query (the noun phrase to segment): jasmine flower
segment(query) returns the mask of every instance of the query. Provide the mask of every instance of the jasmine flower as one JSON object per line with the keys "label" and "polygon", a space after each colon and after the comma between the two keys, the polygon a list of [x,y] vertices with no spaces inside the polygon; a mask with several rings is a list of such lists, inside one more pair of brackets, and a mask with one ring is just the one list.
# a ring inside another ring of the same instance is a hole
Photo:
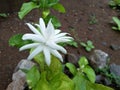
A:
{"label": "jasmine flower", "polygon": [[27,24],[27,25],[33,33],[34,34],[30,33],[27,33],[23,35],[22,39],[25,40],[30,40],[34,41],[34,43],[28,44],[23,46],[19,49],[20,51],[33,48],[35,49],[30,54],[27,59],[30,60],[32,60],[34,57],[35,56],[40,53],[43,52],[45,59],[46,64],[49,66],[51,62],[51,54],[55,56],[61,61],[63,62],[63,60],[62,55],[57,51],[60,51],[65,54],[68,52],[64,49],[66,48],[64,48],[57,43],[72,41],[70,40],[74,38],[70,37],[71,36],[65,36],[69,33],[61,33],[61,30],[57,29],[56,30],[51,22],[51,21],[50,19],[46,28],[45,23],[41,17],[39,20],[39,24],[35,24],[36,27],[35,28],[32,24],[28,23]]}

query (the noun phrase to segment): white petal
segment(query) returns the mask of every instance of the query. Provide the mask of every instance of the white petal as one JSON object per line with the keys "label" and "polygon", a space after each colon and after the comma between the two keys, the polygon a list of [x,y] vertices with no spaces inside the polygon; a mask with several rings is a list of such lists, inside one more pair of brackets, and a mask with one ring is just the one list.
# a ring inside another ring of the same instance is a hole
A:
{"label": "white petal", "polygon": [[59,59],[60,59],[61,62],[63,62],[63,59],[61,54],[56,50],[51,50],[50,52]]}
{"label": "white petal", "polygon": [[70,42],[72,40],[68,39],[58,39],[53,42],[57,43],[61,43],[62,41],[62,43],[66,42]]}
{"label": "white petal", "polygon": [[29,23],[26,23],[33,33],[38,34],[36,35],[41,35],[39,31],[33,26]]}
{"label": "white petal", "polygon": [[47,43],[47,44],[51,49],[58,50],[64,53],[65,55],[67,52],[62,46],[58,45],[55,43]]}
{"label": "white petal", "polygon": [[20,51],[28,49],[37,47],[39,44],[40,43],[31,43],[33,44],[28,44],[21,47],[19,50]]}
{"label": "white petal", "polygon": [[55,30],[53,24],[52,25],[51,20],[49,20],[47,27],[47,34],[48,36],[52,36],[55,35]]}
{"label": "white petal", "polygon": [[22,38],[24,40],[32,40],[38,42],[43,42],[44,44],[45,41],[43,37],[39,35],[31,34],[24,34]]}
{"label": "white petal", "polygon": [[65,36],[67,37],[63,37],[55,39],[54,38],[54,42],[58,43],[61,42],[68,42],[74,39],[71,37],[69,37]]}
{"label": "white petal", "polygon": [[62,31],[58,29],[55,29],[55,33],[56,35],[60,33]]}
{"label": "white petal", "polygon": [[39,20],[39,25],[35,24],[40,28],[42,34],[43,34],[44,37],[48,36],[46,34],[46,29],[44,20],[41,18]]}
{"label": "white petal", "polygon": [[43,52],[45,57],[45,61],[48,66],[49,66],[51,62],[50,58],[51,59],[50,53],[49,49],[45,48],[44,48]]}
{"label": "white petal", "polygon": [[58,34],[54,37],[57,38],[62,37],[66,35],[67,34],[69,33],[61,33],[59,34]]}
{"label": "white petal", "polygon": [[38,54],[43,50],[43,46],[39,46],[33,50],[32,53],[31,52],[27,59],[30,60]]}

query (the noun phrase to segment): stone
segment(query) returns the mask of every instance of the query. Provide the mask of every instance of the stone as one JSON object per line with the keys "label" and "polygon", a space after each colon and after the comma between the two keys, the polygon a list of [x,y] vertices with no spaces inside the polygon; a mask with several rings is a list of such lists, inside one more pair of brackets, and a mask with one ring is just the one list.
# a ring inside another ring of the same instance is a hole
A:
{"label": "stone", "polygon": [[91,31],[95,29],[92,27],[88,27],[88,31],[89,30]]}
{"label": "stone", "polygon": [[29,60],[25,59],[24,59],[20,61],[16,67],[14,71],[15,72],[20,69],[24,69],[28,70],[35,65],[35,63]]}
{"label": "stone", "polygon": [[25,87],[24,86],[26,81],[26,77],[25,73],[20,70],[19,70],[13,74],[12,79],[13,80],[8,86],[6,90],[24,90]]}
{"label": "stone", "polygon": [[16,71],[18,72],[13,73],[12,78],[13,81],[17,81],[18,79],[25,78],[25,76],[26,76],[24,72],[20,70]]}
{"label": "stone", "polygon": [[12,80],[13,80],[8,86],[6,90],[23,90],[27,87],[25,85],[26,83],[26,74],[21,70],[19,69],[24,69],[28,70],[35,65],[35,63],[31,61],[24,59],[20,61],[14,71],[13,75],[12,76]]}
{"label": "stone", "polygon": [[114,64],[110,64],[110,72],[116,75],[116,76],[120,76],[120,65],[117,65],[113,63]]}
{"label": "stone", "polygon": [[94,66],[92,67],[96,69],[97,68],[103,68],[108,64],[109,60],[109,55],[101,50],[94,50],[93,54],[89,57],[90,62],[91,66]]}
{"label": "stone", "polygon": [[78,57],[74,54],[73,53],[69,53],[65,55],[65,61],[68,62],[72,63],[76,65],[77,65],[78,61]]}
{"label": "stone", "polygon": [[116,50],[120,50],[120,45],[111,44],[110,48],[111,46],[111,49]]}

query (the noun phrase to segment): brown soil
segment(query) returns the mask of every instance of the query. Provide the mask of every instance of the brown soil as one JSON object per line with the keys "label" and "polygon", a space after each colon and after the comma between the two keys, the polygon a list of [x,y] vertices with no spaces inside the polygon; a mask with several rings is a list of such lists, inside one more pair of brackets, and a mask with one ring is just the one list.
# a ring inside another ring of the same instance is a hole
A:
{"label": "brown soil", "polygon": [[[77,42],[91,40],[95,46],[95,49],[100,49],[104,51],[110,55],[111,61],[112,62],[118,64],[120,64],[120,60],[119,62],[120,56],[120,50],[117,50],[115,51],[110,48],[110,45],[113,44],[120,45],[120,33],[111,29],[111,25],[109,24],[112,19],[113,16],[117,16],[118,14],[118,12],[114,10],[112,10],[108,5],[108,1],[110,0],[61,0],[61,2],[64,6],[66,9],[66,14],[63,14],[57,13],[53,11],[52,13],[57,16],[60,20],[62,24],[61,30],[69,32],[74,37]],[[7,86],[11,81],[12,74],[14,71],[14,69],[19,61],[27,57],[28,53],[27,51],[19,52],[19,50],[18,49],[14,47],[10,47],[8,44],[8,41],[11,36],[20,33],[25,33],[30,31],[26,25],[24,24],[27,22],[38,22],[39,16],[38,11],[36,10],[34,10],[22,20],[18,19],[17,13],[13,13],[8,16],[10,17],[3,19],[4,18],[0,18],[0,90],[5,90]],[[70,47],[66,47],[69,53],[74,53],[78,56],[84,55],[89,56],[92,52],[89,53],[85,51],[85,49],[79,45],[79,47],[78,48]],[[95,24],[91,25],[89,23],[90,16],[94,14],[97,17],[95,18],[99,21]]]}

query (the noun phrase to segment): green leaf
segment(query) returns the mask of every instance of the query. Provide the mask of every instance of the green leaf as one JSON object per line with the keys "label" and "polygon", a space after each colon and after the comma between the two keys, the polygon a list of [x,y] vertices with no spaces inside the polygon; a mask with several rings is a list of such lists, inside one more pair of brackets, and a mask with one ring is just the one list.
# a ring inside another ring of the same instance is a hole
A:
{"label": "green leaf", "polygon": [[25,15],[26,15],[32,10],[39,7],[38,6],[36,3],[32,2],[26,2],[28,3],[23,3],[23,4],[19,12],[18,13],[19,18],[22,19],[23,19]]}
{"label": "green leaf", "polygon": [[69,45],[77,48],[78,47],[78,43],[76,41],[72,40],[71,41],[64,43],[59,43],[59,45],[64,46],[65,46]]}
{"label": "green leaf", "polygon": [[4,13],[0,13],[0,17],[4,17],[4,18],[8,17],[8,14]]}
{"label": "green leaf", "polygon": [[32,41],[30,40],[22,40],[22,38],[23,34],[17,34],[13,36],[9,39],[9,45],[11,46],[15,46],[19,48],[20,47],[26,44],[32,43]]}
{"label": "green leaf", "polygon": [[81,46],[86,47],[87,46],[84,42],[80,42],[80,44]]}
{"label": "green leaf", "polygon": [[119,18],[115,17],[112,18],[115,23],[116,23],[118,27],[117,30],[120,30],[120,22]]}
{"label": "green leaf", "polygon": [[50,66],[46,67],[45,69],[47,72],[47,77],[49,77],[49,79],[53,78],[55,75],[61,72],[62,72],[63,68],[62,69],[62,65],[59,59],[52,55],[51,56],[51,62]]}
{"label": "green leaf", "polygon": [[54,5],[51,7],[58,11],[62,13],[65,13],[66,12],[64,6],[62,4],[58,3]]}
{"label": "green leaf", "polygon": [[78,63],[81,69],[82,68],[84,68],[87,64],[88,66],[88,61],[86,57],[82,56],[78,62]]}
{"label": "green leaf", "polygon": [[50,14],[50,10],[48,9],[44,10],[42,13],[42,17],[45,18]]}
{"label": "green leaf", "polygon": [[61,72],[62,73],[57,74],[54,78],[50,80],[50,85],[52,88],[52,90],[74,90],[74,83],[73,82],[68,76]]}
{"label": "green leaf", "polygon": [[113,26],[112,29],[117,30],[118,28]]}
{"label": "green leaf", "polygon": [[76,75],[77,71],[76,67],[71,63],[67,63],[66,66],[69,70],[74,76]]}
{"label": "green leaf", "polygon": [[[87,89],[86,85],[86,82],[83,75],[79,73],[77,73],[75,77],[74,76],[73,81],[75,85],[75,89],[73,90],[87,90],[86,87]],[[79,74],[80,74],[80,75],[79,76]]]}
{"label": "green leaf", "polygon": [[71,46],[73,46],[77,48],[78,46],[77,42],[76,42],[73,40],[69,41],[71,42],[67,42],[65,43]]}
{"label": "green leaf", "polygon": [[91,46],[92,45],[93,45],[92,41],[89,40],[88,39],[87,44]]}
{"label": "green leaf", "polygon": [[73,90],[114,90],[112,88],[104,86],[104,85],[92,83],[85,78],[84,74],[83,74],[79,72],[78,72],[74,78],[73,77],[73,81],[75,84],[75,89]]}
{"label": "green leaf", "polygon": [[29,88],[34,88],[37,84],[40,78],[40,74],[38,68],[35,66],[34,66],[27,72],[26,76],[27,82],[29,86]]}
{"label": "green leaf", "polygon": [[50,15],[48,15],[44,20],[46,24],[47,24],[50,19],[52,19],[52,24],[53,24],[55,28],[57,28],[61,27],[61,23],[60,22],[57,18],[57,17]]}
{"label": "green leaf", "polygon": [[51,7],[59,2],[59,0],[48,0],[49,5],[48,3],[49,7]]}
{"label": "green leaf", "polygon": [[96,78],[95,72],[94,71],[90,66],[86,65],[83,69],[83,71],[87,76],[89,80],[93,83],[95,82]]}
{"label": "green leaf", "polygon": [[42,8],[44,10],[48,8],[49,7],[48,2],[50,0],[40,0],[40,8]]}
{"label": "green leaf", "polygon": [[84,48],[87,50],[85,51],[89,51],[87,52],[91,51],[91,49],[93,48],[89,47]]}
{"label": "green leaf", "polygon": [[46,78],[46,74],[48,74],[44,71],[42,72],[41,73],[41,77],[39,81],[39,83],[38,81],[36,87],[35,87],[31,90],[54,90],[52,89],[51,89],[50,85]]}

